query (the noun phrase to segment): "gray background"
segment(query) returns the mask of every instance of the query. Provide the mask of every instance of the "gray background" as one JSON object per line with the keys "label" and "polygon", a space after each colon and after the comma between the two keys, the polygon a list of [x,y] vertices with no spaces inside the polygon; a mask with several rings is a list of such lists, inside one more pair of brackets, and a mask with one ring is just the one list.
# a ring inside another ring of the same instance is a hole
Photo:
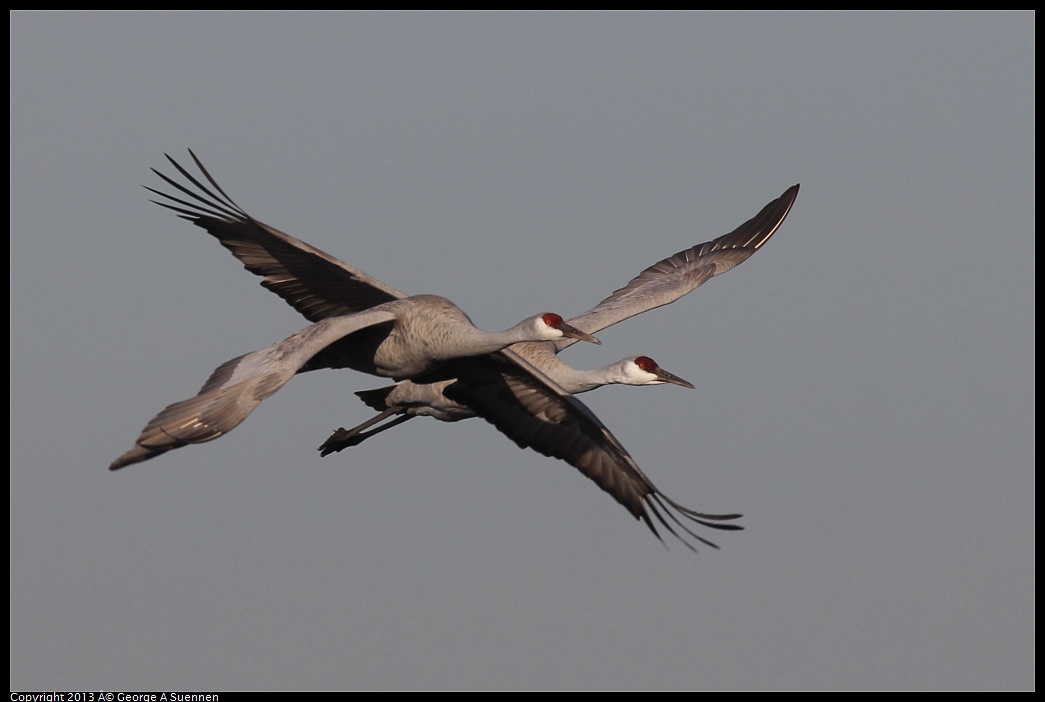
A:
{"label": "gray background", "polygon": [[[133,14],[11,14],[11,687],[25,689],[316,688],[1034,688],[1034,20],[1033,13],[937,14]],[[330,459],[314,451],[331,430],[371,416],[351,393],[383,381],[344,370],[298,377],[227,437],[112,474],[105,469],[162,406],[191,395],[221,361],[284,338],[304,323],[204,233],[146,201],[165,151],[184,159],[193,148],[246,210],[407,292],[446,294],[486,329],[502,329],[542,309],[577,315],[653,261],[731,230],[796,181],[803,187],[788,221],[757,257],[679,302],[602,332],[603,347],[574,346],[564,360],[585,368],[644,352],[698,387],[609,388],[584,397],[668,496],[702,510],[745,512],[746,532],[717,535],[722,551],[666,548],[606,495],[565,464],[517,448],[485,423],[418,420]]]}

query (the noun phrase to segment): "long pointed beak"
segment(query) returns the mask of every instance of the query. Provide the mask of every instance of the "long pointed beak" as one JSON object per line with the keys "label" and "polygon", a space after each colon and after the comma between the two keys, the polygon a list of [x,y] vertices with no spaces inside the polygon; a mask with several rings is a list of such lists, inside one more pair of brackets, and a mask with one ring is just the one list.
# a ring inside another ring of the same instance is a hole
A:
{"label": "long pointed beak", "polygon": [[585,341],[598,345],[601,345],[601,341],[592,335],[578,329],[567,323],[563,322],[558,328],[561,333],[567,337]]}
{"label": "long pointed beak", "polygon": [[658,366],[656,371],[654,373],[662,382],[675,384],[690,389],[695,389],[694,385],[688,381],[665,370]]}

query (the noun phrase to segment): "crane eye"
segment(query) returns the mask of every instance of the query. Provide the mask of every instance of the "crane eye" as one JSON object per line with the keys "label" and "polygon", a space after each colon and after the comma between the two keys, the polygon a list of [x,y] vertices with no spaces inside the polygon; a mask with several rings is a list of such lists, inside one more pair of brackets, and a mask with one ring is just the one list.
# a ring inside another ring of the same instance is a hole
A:
{"label": "crane eye", "polygon": [[646,356],[640,356],[635,359],[635,364],[641,369],[648,372],[657,368],[658,364],[652,359]]}

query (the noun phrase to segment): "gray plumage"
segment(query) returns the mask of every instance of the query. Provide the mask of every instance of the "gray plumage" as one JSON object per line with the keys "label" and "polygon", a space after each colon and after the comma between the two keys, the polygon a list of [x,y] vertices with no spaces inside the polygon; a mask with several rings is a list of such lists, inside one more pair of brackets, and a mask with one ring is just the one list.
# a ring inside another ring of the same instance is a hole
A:
{"label": "gray plumage", "polygon": [[[738,514],[711,515],[691,510],[662,495],[608,429],[587,408],[556,381],[556,373],[575,392],[604,383],[563,375],[556,353],[570,344],[554,345],[539,342],[471,358],[451,360],[415,379],[395,386],[359,393],[372,407],[391,402],[368,426],[401,411],[400,400],[411,403],[408,413],[402,413],[383,429],[418,415],[431,415],[449,422],[478,414],[519,445],[568,462],[594,481],[660,537],[651,515],[689,548],[693,548],[671,524],[705,544],[718,547],[689,529],[679,516],[713,528],[732,530],[740,526],[720,522],[739,518]],[[156,201],[215,236],[251,272],[262,277],[262,283],[313,322],[352,314],[407,297],[402,293],[322,251],[250,217],[229,198],[193,154],[191,155],[210,188],[168,156],[169,161],[196,189],[189,188],[161,173],[153,171],[190,200],[149,188],[166,201]],[[795,186],[735,232],[661,261],[578,319],[601,329],[642,311],[666,304],[747,258],[772,235],[792,205],[799,186]],[[328,344],[302,364],[299,370],[327,367],[364,367],[352,358],[352,344],[346,339]],[[631,357],[618,363],[614,372],[623,377],[625,364],[660,367],[645,357]],[[688,383],[668,374],[656,382]]]}
{"label": "gray plumage", "polygon": [[[715,277],[732,269],[754,254],[778,230],[794,203],[800,187],[796,184],[767,205],[755,216],[728,234],[679,252],[652,265],[589,310],[567,321],[578,329],[595,333],[633,316],[673,302]],[[578,370],[561,361],[557,354],[574,343],[570,338],[551,342],[516,344],[511,350],[539,369],[569,393],[576,394],[609,384],[647,385],[669,383],[692,387],[690,383],[665,371],[646,356],[632,357],[592,370]],[[382,414],[354,428],[336,430],[319,449],[324,455],[350,447],[405,420],[370,429],[380,421],[394,415],[433,416],[444,421],[458,421],[469,417],[468,410],[433,388],[413,381],[403,381],[394,387],[358,392],[362,400]]]}
{"label": "gray plumage", "polygon": [[[321,367],[335,368],[348,367],[395,379],[424,376],[450,360],[493,352],[524,340],[549,340],[576,332],[552,312],[534,316],[502,332],[484,332],[474,327],[466,315],[450,301],[434,295],[421,295],[386,302],[362,312],[326,318],[271,346],[227,361],[216,369],[195,397],[166,407],[143,429],[133,448],[111,464],[110,469],[115,470],[191,443],[202,443],[220,437],[242,422],[263,400],[277,391],[297,373]],[[582,333],[579,337],[594,341],[592,336]]]}

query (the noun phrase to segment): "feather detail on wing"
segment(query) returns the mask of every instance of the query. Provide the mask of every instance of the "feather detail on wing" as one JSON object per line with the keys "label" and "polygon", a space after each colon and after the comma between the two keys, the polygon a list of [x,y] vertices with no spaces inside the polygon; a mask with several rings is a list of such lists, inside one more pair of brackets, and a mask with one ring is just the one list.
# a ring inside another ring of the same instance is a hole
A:
{"label": "feather detail on wing", "polygon": [[209,188],[168,155],[168,159],[178,172],[194,186],[194,190],[153,169],[158,177],[193,200],[187,200],[146,186],[147,190],[167,200],[153,202],[176,212],[183,218],[206,230],[234,255],[248,271],[263,278],[262,285],[277,294],[309,320],[314,322],[359,311],[406,296],[362,271],[298,239],[254,219],[229,198],[190,150],[193,160],[213,189]]}
{"label": "feather detail on wing", "polygon": [[[679,252],[652,265],[590,310],[568,321],[586,333],[595,333],[640,313],[671,303],[695,289],[711,278],[731,270],[751,256],[775,233],[788,214],[796,199],[800,187],[796,184],[766,206],[755,216],[728,234]],[[558,352],[575,342],[570,339],[551,342]]]}
{"label": "feather detail on wing", "polygon": [[385,323],[394,316],[385,308],[380,307],[351,315],[332,318],[312,325],[268,347],[226,361],[213,371],[196,396],[170,405],[156,415],[144,428],[135,442],[135,446],[110,465],[110,470],[115,470],[189,444],[211,441],[227,433],[244,421],[262,401],[283,387],[317,352],[336,340],[368,327]]}
{"label": "feather detail on wing", "polygon": [[530,448],[544,455],[563,460],[579,470],[646,524],[655,535],[660,536],[651,513],[664,528],[692,548],[667,519],[689,535],[703,543],[716,548],[715,544],[691,531],[674,512],[710,528],[735,530],[743,527],[716,522],[738,518],[739,514],[715,515],[696,512],[680,505],[661,494],[616,438],[582,402],[558,389],[538,371],[510,351],[468,361],[467,368],[460,367],[457,381],[446,386],[446,397],[468,406],[522,448]]}

